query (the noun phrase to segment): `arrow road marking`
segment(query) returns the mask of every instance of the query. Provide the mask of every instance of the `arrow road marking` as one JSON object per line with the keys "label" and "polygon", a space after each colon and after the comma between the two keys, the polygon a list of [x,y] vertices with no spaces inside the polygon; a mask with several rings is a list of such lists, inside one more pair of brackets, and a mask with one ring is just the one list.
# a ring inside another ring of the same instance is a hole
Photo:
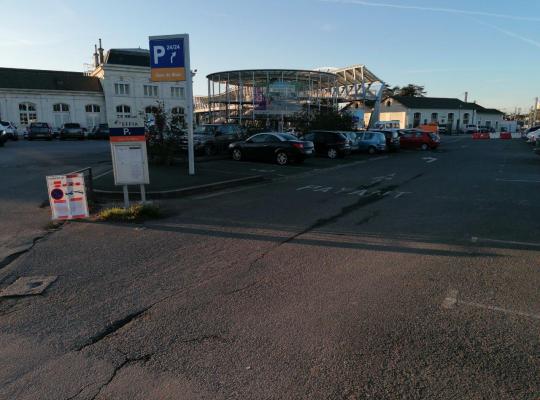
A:
{"label": "arrow road marking", "polygon": [[427,163],[431,163],[437,161],[437,158],[431,157],[423,157],[422,159],[426,161]]}

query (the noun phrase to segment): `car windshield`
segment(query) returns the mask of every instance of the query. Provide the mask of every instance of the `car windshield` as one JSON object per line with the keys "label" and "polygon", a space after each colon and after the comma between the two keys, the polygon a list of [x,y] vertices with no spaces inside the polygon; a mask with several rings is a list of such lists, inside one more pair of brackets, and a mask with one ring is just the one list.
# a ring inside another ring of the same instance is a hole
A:
{"label": "car windshield", "polygon": [[296,141],[299,139],[293,135],[285,133],[280,133],[275,136],[277,136],[281,139],[283,140],[290,141]]}
{"label": "car windshield", "polygon": [[200,126],[194,130],[194,134],[203,135],[209,135],[213,134],[214,130],[215,129],[211,126]]}
{"label": "car windshield", "polygon": [[65,128],[69,129],[72,128],[80,128],[80,125],[75,123],[67,123],[69,124],[65,124]]}
{"label": "car windshield", "polygon": [[49,126],[45,123],[33,123],[32,122],[31,127],[42,128],[47,127]]}
{"label": "car windshield", "polygon": [[10,124],[9,122],[1,121],[0,120],[0,125],[5,126],[6,126],[6,127],[10,125]]}

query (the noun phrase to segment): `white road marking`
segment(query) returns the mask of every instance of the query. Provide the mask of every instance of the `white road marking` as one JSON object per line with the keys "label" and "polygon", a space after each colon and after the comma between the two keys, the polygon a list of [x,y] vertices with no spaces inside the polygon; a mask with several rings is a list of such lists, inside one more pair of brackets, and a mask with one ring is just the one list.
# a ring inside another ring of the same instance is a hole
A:
{"label": "white road marking", "polygon": [[206,199],[220,196],[228,194],[240,192],[254,189],[260,187],[269,185],[272,183],[264,183],[266,184],[252,185],[248,186],[230,190],[221,191],[210,194],[199,196],[194,197],[195,200],[202,200]]}
{"label": "white road marking", "polygon": [[540,320],[540,315],[520,311],[512,310],[496,306],[487,305],[479,303],[460,300],[458,298],[458,291],[451,288],[440,306],[445,309],[453,309],[458,305],[462,305],[479,308],[492,311],[500,312],[511,315],[520,316]]}
{"label": "white road marking", "polygon": [[520,179],[507,179],[497,178],[496,181],[506,182],[510,182],[527,183],[540,183],[540,180],[536,180]]}
{"label": "white road marking", "polygon": [[456,305],[458,292],[457,290],[449,290],[449,291],[446,298],[444,299],[442,304],[442,308],[449,309],[453,308]]}
{"label": "white road marking", "polygon": [[437,158],[431,157],[423,157],[422,159],[426,161],[427,163],[431,163],[437,161]]}
{"label": "white road marking", "polygon": [[473,236],[472,238],[471,236],[471,242],[474,243],[482,242],[489,243],[495,243],[504,244],[517,245],[535,247],[540,247],[540,243],[529,242],[513,241],[502,240],[485,238],[481,238]]}
{"label": "white road marking", "polygon": [[406,194],[410,194],[413,192],[406,192],[398,191],[395,197],[394,197],[395,199],[399,198],[404,195]]}

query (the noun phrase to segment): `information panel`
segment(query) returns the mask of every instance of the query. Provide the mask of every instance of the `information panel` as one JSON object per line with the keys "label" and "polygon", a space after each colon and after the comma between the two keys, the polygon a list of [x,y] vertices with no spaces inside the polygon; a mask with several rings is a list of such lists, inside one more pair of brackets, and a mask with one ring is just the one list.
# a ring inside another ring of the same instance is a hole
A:
{"label": "information panel", "polygon": [[138,142],[112,142],[111,145],[115,185],[130,185],[149,184],[149,177],[146,142],[142,141]]}
{"label": "information panel", "polygon": [[89,215],[84,179],[84,175],[80,173],[75,174],[48,176],[46,178],[49,198],[52,215],[52,220],[67,220],[87,218]]}

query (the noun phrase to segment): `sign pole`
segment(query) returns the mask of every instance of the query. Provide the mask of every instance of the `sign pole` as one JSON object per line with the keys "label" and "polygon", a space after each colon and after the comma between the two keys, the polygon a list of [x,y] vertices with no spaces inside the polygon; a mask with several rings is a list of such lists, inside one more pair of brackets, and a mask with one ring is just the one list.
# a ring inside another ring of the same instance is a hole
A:
{"label": "sign pole", "polygon": [[186,78],[187,105],[188,143],[188,155],[189,175],[195,175],[194,154],[193,122],[193,115],[194,111],[193,106],[193,85],[191,69],[190,64],[190,60],[189,37],[187,36],[184,43],[186,56],[185,60]]}
{"label": "sign pole", "polygon": [[128,187],[127,185],[123,185],[123,189],[124,203],[124,208],[129,208],[129,196]]}
{"label": "sign pole", "polygon": [[146,200],[145,185],[143,184],[140,185],[141,201],[143,204],[146,203]]}

